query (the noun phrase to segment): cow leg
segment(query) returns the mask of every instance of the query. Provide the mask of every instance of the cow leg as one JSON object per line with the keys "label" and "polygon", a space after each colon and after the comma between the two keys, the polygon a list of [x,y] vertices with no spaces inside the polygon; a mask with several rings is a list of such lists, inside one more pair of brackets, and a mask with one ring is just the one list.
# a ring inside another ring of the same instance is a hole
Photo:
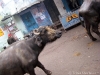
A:
{"label": "cow leg", "polygon": [[41,63],[41,62],[38,61],[38,62],[37,66],[43,70],[47,75],[51,75],[51,71],[50,71],[46,69],[45,68]]}
{"label": "cow leg", "polygon": [[36,75],[34,69],[34,68],[31,64],[30,67],[29,65],[27,69],[29,74],[32,75]]}
{"label": "cow leg", "polygon": [[[36,75],[34,70],[30,70],[29,73],[31,75]],[[32,67],[32,69],[33,69],[33,68]]]}
{"label": "cow leg", "polygon": [[100,38],[100,33],[98,29],[98,25],[92,25],[92,29],[94,33],[95,32]]}
{"label": "cow leg", "polygon": [[89,36],[91,40],[92,38],[92,41],[96,41],[97,39],[93,37],[90,31],[90,24],[86,22],[85,21],[87,33]]}

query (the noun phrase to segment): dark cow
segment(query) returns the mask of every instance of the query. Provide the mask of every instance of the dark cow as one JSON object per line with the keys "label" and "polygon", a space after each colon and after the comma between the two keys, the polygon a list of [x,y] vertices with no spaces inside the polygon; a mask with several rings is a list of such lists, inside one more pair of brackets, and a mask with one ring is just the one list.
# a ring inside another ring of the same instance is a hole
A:
{"label": "dark cow", "polygon": [[84,0],[84,1],[79,10],[79,15],[83,17],[84,21],[85,26],[84,24],[85,28],[86,27],[87,32],[89,36],[92,40],[92,41],[96,41],[97,39],[93,37],[90,31],[90,29],[91,27],[93,32],[95,32],[100,38],[100,33],[98,29],[98,28],[100,21],[100,0]]}
{"label": "dark cow", "polygon": [[47,75],[51,75],[51,72],[49,70],[45,69],[45,68],[40,62],[38,59],[38,57],[40,53],[48,42],[51,42],[57,39],[58,38],[60,38],[62,34],[60,31],[57,31],[49,27],[42,27],[40,28],[35,31],[34,32],[34,36],[26,40],[18,41],[12,44],[4,51],[0,53],[0,75],[24,75],[25,73],[29,73],[31,75],[36,75],[34,71],[34,68],[37,67],[41,68]]}

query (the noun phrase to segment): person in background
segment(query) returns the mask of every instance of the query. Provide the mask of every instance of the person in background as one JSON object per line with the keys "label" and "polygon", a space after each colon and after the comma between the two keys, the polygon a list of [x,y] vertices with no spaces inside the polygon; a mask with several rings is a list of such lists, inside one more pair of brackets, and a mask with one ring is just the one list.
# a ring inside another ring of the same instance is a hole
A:
{"label": "person in background", "polygon": [[70,1],[72,4],[73,8],[78,8],[79,6],[77,0],[70,0]]}
{"label": "person in background", "polygon": [[4,46],[3,49],[6,49],[8,47]]}
{"label": "person in background", "polygon": [[11,33],[9,34],[8,35],[7,43],[10,45],[15,42],[16,42],[16,40],[12,35]]}

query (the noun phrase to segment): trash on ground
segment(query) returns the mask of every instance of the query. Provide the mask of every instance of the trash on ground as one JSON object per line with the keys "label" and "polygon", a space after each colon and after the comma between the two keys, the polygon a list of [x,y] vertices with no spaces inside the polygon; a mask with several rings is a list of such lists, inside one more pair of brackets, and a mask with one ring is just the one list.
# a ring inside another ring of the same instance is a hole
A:
{"label": "trash on ground", "polygon": [[82,54],[78,52],[77,52],[73,55],[76,56],[80,56]]}
{"label": "trash on ground", "polygon": [[93,45],[95,43],[91,42],[89,43],[88,44],[89,47]]}

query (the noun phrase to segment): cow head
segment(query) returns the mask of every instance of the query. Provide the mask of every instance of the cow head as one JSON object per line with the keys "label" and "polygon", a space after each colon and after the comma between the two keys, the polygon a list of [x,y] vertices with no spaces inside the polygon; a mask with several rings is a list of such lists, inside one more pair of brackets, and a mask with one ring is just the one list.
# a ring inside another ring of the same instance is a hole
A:
{"label": "cow head", "polygon": [[38,29],[34,30],[34,34],[39,36],[38,37],[37,39],[36,37],[36,42],[39,43],[37,44],[41,46],[40,42],[41,43],[45,43],[45,44],[49,42],[51,42],[57,39],[58,38],[60,38],[62,34],[62,32],[60,31],[55,30],[47,26],[43,27],[39,27]]}

